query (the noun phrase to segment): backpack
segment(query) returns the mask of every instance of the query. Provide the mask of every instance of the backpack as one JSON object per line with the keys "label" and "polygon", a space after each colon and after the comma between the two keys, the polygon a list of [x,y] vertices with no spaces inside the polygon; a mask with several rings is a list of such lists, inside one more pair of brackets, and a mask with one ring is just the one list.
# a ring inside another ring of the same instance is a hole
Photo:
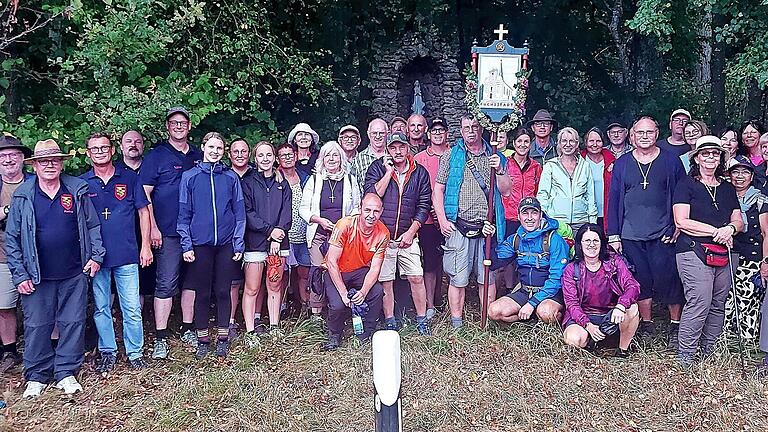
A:
{"label": "backpack", "polygon": [[552,230],[547,232],[542,241],[542,253],[520,252],[519,249],[521,239],[517,232],[513,236],[513,249],[517,255],[524,256],[535,256],[537,259],[537,261],[546,258],[548,258],[549,254],[551,238],[555,231],[556,230]]}
{"label": "backpack", "polygon": [[[636,272],[634,267],[627,259],[623,254],[614,254],[622,260],[629,270],[632,275]],[[574,269],[573,278],[577,286],[580,279],[581,279],[580,270],[580,266],[578,263],[574,263]],[[618,278],[618,272],[614,271],[611,276],[611,277],[618,287],[621,288]]]}

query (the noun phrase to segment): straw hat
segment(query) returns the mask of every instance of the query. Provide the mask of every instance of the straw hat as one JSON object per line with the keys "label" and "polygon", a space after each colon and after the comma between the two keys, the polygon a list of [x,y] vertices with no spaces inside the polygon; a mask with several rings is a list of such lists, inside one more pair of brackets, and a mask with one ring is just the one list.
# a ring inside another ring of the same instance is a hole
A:
{"label": "straw hat", "polygon": [[25,160],[25,163],[30,163],[37,159],[46,158],[58,158],[67,159],[72,158],[72,154],[63,153],[55,140],[51,139],[46,139],[48,140],[38,141],[35,145],[33,154]]}

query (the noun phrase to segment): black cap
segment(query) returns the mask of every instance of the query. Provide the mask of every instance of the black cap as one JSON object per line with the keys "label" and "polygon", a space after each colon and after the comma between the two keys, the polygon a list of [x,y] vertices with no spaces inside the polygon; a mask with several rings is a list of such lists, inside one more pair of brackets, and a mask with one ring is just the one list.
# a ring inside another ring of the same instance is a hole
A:
{"label": "black cap", "polygon": [[541,211],[541,205],[537,198],[533,197],[527,197],[522,199],[518,207],[518,212],[521,213],[525,210],[531,208]]}
{"label": "black cap", "polygon": [[607,131],[611,129],[611,128],[618,127],[626,129],[627,128],[625,125],[618,121],[614,121],[607,126],[605,130]]}
{"label": "black cap", "polygon": [[400,142],[403,143],[408,144],[409,142],[407,138],[404,134],[397,132],[393,133],[392,133],[387,136],[387,141],[386,145],[388,146],[396,142]]}
{"label": "black cap", "polygon": [[736,168],[747,168],[750,172],[755,173],[755,167],[746,156],[740,155],[736,156],[728,161],[727,166],[727,171],[730,172]]}
{"label": "black cap", "polygon": [[448,128],[447,122],[446,122],[444,118],[440,117],[436,117],[431,121],[430,125],[430,129],[434,128],[436,126],[441,126],[446,129]]}

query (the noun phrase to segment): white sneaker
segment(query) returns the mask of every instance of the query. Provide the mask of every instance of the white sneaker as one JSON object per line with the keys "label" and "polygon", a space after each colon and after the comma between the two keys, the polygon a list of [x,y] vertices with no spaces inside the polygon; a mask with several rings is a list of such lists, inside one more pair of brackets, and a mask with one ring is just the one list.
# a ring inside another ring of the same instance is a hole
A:
{"label": "white sneaker", "polygon": [[32,381],[28,381],[26,388],[23,394],[23,398],[28,399],[36,398],[40,396],[42,392],[48,385],[40,382]]}
{"label": "white sneaker", "polygon": [[74,376],[67,376],[61,380],[56,384],[56,388],[64,390],[65,394],[73,394],[79,391],[82,392],[83,390],[82,386],[78,383]]}

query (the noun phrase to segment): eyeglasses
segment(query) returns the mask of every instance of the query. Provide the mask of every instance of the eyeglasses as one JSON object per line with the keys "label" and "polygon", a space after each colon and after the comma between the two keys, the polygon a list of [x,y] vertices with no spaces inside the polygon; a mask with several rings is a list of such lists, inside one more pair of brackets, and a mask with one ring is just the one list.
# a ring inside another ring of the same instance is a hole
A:
{"label": "eyeglasses", "polygon": [[704,158],[719,158],[721,152],[716,150],[711,150],[707,151],[701,151],[698,155]]}
{"label": "eyeglasses", "polygon": [[111,146],[99,146],[97,147],[88,147],[87,150],[92,153],[95,154],[100,154],[109,152],[111,150]]}
{"label": "eyeglasses", "polygon": [[551,123],[547,121],[537,121],[533,123],[534,128],[535,127],[540,127],[551,126]]}
{"label": "eyeglasses", "polygon": [[59,159],[41,159],[37,160],[37,162],[40,166],[44,167],[51,166],[57,166],[61,164],[63,160]]}
{"label": "eyeglasses", "polygon": [[635,131],[635,133],[637,136],[644,137],[650,137],[658,131],[654,130],[648,130],[646,131],[639,130]]}
{"label": "eyeglasses", "polygon": [[292,152],[293,153],[288,153],[280,154],[279,153],[278,158],[283,159],[291,159],[294,157],[294,153]]}
{"label": "eyeglasses", "polygon": [[187,121],[168,121],[168,124],[173,128],[186,128],[189,124],[189,122]]}
{"label": "eyeglasses", "polygon": [[353,142],[358,140],[359,139],[357,135],[351,135],[347,136],[341,136],[339,137],[339,141]]}
{"label": "eyeglasses", "polygon": [[625,129],[616,129],[608,131],[608,135],[615,136],[619,136],[623,133],[627,133]]}
{"label": "eyeglasses", "polygon": [[582,243],[591,244],[596,244],[600,243],[600,239],[582,239],[581,241]]}
{"label": "eyeglasses", "polygon": [[378,136],[382,136],[387,134],[387,132],[383,131],[369,131],[368,133],[371,135]]}
{"label": "eyeglasses", "polygon": [[671,120],[671,123],[683,124],[690,120],[686,118],[676,118]]}
{"label": "eyeglasses", "polygon": [[446,130],[441,128],[436,128],[438,129],[432,129],[431,132],[434,135],[440,135],[446,133]]}
{"label": "eyeglasses", "polygon": [[480,127],[479,125],[475,124],[474,124],[470,126],[463,126],[461,129],[464,131],[468,131],[472,130],[475,131],[479,131]]}
{"label": "eyeglasses", "polygon": [[744,169],[739,169],[731,171],[730,175],[733,177],[747,177],[751,175],[752,174],[750,170]]}

